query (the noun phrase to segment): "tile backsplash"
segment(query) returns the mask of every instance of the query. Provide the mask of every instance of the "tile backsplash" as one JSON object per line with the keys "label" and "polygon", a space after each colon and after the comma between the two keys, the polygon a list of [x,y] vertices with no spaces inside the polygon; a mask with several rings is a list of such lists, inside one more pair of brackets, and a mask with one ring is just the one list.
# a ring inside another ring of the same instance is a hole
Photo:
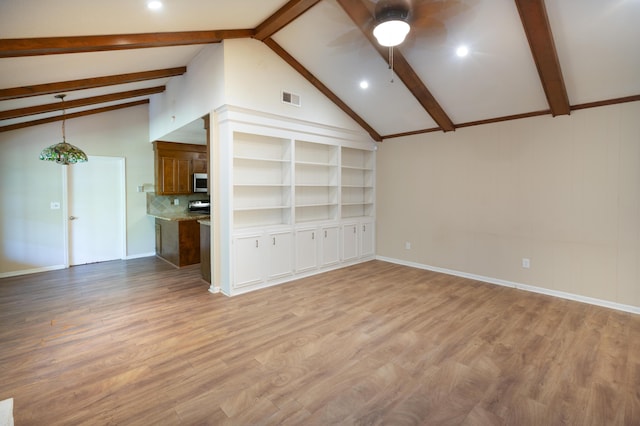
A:
{"label": "tile backsplash", "polygon": [[[147,202],[147,213],[152,214],[160,214],[183,213],[187,211],[188,207],[188,202],[194,200],[204,200],[209,198],[207,194],[170,195],[158,195],[153,192],[146,192]],[[177,200],[177,205],[175,202]]]}

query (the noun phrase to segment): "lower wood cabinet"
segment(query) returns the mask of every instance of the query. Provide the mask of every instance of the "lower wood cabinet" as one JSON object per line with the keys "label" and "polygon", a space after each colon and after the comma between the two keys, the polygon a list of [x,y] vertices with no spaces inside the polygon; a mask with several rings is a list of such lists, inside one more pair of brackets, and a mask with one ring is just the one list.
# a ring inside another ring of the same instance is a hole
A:
{"label": "lower wood cabinet", "polygon": [[200,255],[201,273],[203,278],[206,282],[211,283],[211,274],[212,270],[211,265],[211,228],[209,224],[200,223]]}
{"label": "lower wood cabinet", "polygon": [[200,263],[200,230],[199,223],[195,220],[185,220],[181,221],[167,220],[156,218],[155,226],[156,228],[156,254],[160,257],[172,264],[179,267]]}

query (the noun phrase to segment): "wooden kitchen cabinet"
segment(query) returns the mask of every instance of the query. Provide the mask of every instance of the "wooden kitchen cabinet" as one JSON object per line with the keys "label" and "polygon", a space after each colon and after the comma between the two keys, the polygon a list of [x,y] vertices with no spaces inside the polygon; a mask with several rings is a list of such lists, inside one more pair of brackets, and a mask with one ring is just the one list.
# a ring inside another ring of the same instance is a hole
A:
{"label": "wooden kitchen cabinet", "polygon": [[212,264],[211,259],[211,245],[210,230],[211,230],[209,222],[204,223],[200,221],[200,253],[201,273],[203,278],[206,282],[211,283]]}
{"label": "wooden kitchen cabinet", "polygon": [[154,142],[155,162],[155,179],[156,193],[159,195],[167,195],[190,194],[193,190],[193,173],[207,173],[207,168],[206,145],[191,144],[157,141]]}
{"label": "wooden kitchen cabinet", "polygon": [[159,157],[161,172],[159,176],[157,188],[161,194],[181,194],[190,193],[192,184],[190,181],[192,173],[189,160],[179,159],[168,157]]}
{"label": "wooden kitchen cabinet", "polygon": [[179,221],[171,220],[167,220],[156,218],[156,254],[173,265],[179,267],[200,263],[200,224],[195,220],[183,220]]}
{"label": "wooden kitchen cabinet", "polygon": [[208,172],[207,167],[207,163],[206,159],[201,159],[197,158],[192,160],[192,165],[193,173],[206,173]]}

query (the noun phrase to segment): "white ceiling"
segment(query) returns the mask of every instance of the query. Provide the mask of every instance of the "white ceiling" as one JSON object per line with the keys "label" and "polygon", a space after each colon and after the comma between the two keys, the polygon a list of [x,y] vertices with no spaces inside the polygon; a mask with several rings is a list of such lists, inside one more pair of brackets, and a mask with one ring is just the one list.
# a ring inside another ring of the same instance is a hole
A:
{"label": "white ceiling", "polygon": [[[432,31],[407,41],[399,50],[455,125],[545,110],[549,107],[514,0],[458,0],[466,5],[459,14],[445,17]],[[437,128],[436,123],[399,79],[393,78],[385,60],[334,0],[323,0],[273,36],[274,40],[324,84],[381,136]],[[146,0],[112,0],[105,2],[78,0],[32,0],[10,1],[0,1],[0,39],[254,28],[288,2],[284,0],[163,0],[164,8],[156,12],[146,9]],[[637,45],[640,35],[640,0],[545,0],[546,7],[570,104],[574,105],[640,95],[640,50]],[[8,58],[0,58],[0,89],[184,66],[202,49],[200,45]],[[163,85],[166,79],[68,92],[67,100]],[[0,111],[56,102],[51,95],[0,101]],[[50,113],[0,121],[1,126],[60,114]],[[468,45],[471,53],[463,59],[454,54],[459,44]],[[369,81],[369,88],[363,91],[359,86],[361,80]],[[104,106],[94,105],[76,111]]]}

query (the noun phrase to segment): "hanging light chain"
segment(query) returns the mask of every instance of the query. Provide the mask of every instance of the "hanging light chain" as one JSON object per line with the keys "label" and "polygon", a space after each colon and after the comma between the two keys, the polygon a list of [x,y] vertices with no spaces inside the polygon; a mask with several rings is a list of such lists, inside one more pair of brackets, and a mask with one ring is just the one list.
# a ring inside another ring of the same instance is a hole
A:
{"label": "hanging light chain", "polygon": [[61,95],[57,95],[54,97],[61,99],[62,105],[63,116],[62,117],[62,126],[63,142],[66,142],[65,124],[66,114],[66,110],[64,100],[66,94],[59,94]]}
{"label": "hanging light chain", "polygon": [[394,47],[390,45],[389,50],[389,60],[390,78],[390,82],[393,83],[394,83],[394,70],[393,72],[394,66],[394,58],[393,51]]}

